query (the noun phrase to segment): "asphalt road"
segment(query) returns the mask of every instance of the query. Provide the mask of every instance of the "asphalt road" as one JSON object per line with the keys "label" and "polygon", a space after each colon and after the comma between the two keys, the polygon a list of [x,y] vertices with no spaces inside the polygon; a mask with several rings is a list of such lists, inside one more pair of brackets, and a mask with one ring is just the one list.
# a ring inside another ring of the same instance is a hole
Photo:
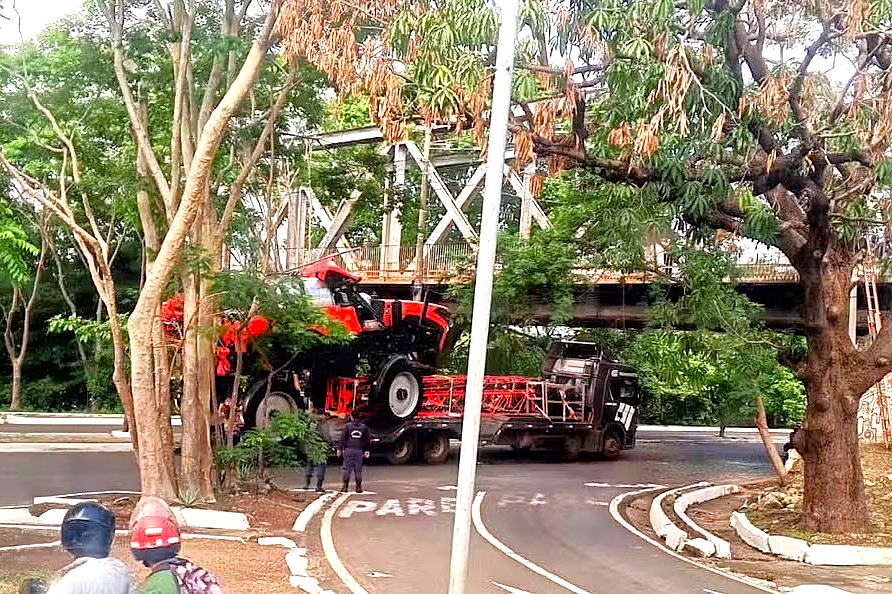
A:
{"label": "asphalt road", "polygon": [[2,452],[0,456],[0,505],[30,504],[34,497],[106,490],[138,490],[139,484],[136,464],[133,454],[128,452],[52,452],[30,453]]}
{"label": "asphalt road", "polygon": [[[616,591],[685,593],[755,594],[760,590],[697,568],[668,555],[625,530],[610,517],[608,503],[619,494],[650,484],[681,485],[704,480],[717,481],[762,476],[771,471],[756,434],[744,434],[721,440],[705,433],[650,432],[640,434],[640,446],[612,462],[596,460],[565,464],[545,456],[519,457],[508,449],[486,448],[478,465],[478,527],[472,533],[472,556],[468,592],[479,594],[550,594],[554,593],[599,594]],[[331,531],[336,552],[346,569],[368,594],[446,593],[457,469],[455,456],[443,466],[369,464],[366,468],[365,494],[349,496],[332,515]],[[0,505],[28,503],[35,496],[101,490],[133,490],[139,486],[132,453],[59,452],[51,453],[6,453],[0,454]],[[296,486],[301,479],[294,471],[282,472],[280,477]],[[339,486],[338,471],[330,468],[327,487]],[[318,520],[311,527],[318,537]]]}
{"label": "asphalt road", "polygon": [[[555,593],[598,594],[617,591],[685,593],[754,594],[760,590],[691,565],[670,556],[627,531],[610,516],[608,504],[616,495],[654,484],[677,486],[705,480],[718,481],[764,476],[770,469],[757,436],[752,434],[721,440],[704,433],[681,434],[675,433],[643,433],[639,447],[613,462],[595,460],[566,464],[542,456],[520,459],[507,449],[487,448],[478,467],[479,524],[472,534],[470,578],[467,591],[476,594],[538,594]],[[422,591],[434,594],[447,593],[457,467],[451,463],[440,467],[369,465],[364,486],[369,493],[352,495],[335,510],[331,523],[334,546],[340,561],[366,593],[411,594]],[[330,469],[329,487],[337,487],[337,470]]]}

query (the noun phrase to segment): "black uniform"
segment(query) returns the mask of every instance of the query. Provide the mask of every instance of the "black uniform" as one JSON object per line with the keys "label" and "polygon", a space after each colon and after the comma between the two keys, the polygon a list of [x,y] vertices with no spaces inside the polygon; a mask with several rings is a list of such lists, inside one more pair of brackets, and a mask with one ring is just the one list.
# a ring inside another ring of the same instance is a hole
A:
{"label": "black uniform", "polygon": [[365,455],[369,450],[370,432],[367,426],[360,421],[350,421],[344,428],[340,446],[344,460],[342,477],[344,490],[348,490],[351,472],[355,478],[357,492],[362,492],[362,468]]}
{"label": "black uniform", "polygon": [[[306,459],[305,480],[305,489],[309,489],[314,475],[316,476],[316,492],[323,492],[323,484],[325,479],[326,469],[326,462],[314,462],[305,450]],[[318,415],[313,414],[313,421],[314,424],[313,429],[320,432],[321,428]]]}

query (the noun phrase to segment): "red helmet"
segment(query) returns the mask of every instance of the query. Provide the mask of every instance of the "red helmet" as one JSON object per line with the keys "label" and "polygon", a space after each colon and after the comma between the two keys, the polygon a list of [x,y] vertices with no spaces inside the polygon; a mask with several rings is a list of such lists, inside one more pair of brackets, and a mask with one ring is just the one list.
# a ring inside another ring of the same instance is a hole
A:
{"label": "red helmet", "polygon": [[132,514],[129,527],[131,535],[131,549],[135,551],[171,547],[179,548],[181,537],[178,522],[172,510],[162,499],[155,497],[147,497],[140,500]]}

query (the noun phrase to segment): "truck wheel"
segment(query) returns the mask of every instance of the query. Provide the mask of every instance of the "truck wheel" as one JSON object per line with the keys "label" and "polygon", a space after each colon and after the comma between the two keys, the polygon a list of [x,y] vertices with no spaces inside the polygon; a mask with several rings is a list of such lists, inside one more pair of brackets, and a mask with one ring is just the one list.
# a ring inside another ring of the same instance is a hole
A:
{"label": "truck wheel", "polygon": [[423,392],[421,379],[407,365],[399,364],[389,370],[382,383],[379,390],[380,402],[384,407],[388,415],[397,420],[412,418],[422,406],[423,400]]}
{"label": "truck wheel", "polygon": [[401,465],[407,463],[414,457],[415,449],[415,441],[408,436],[404,435],[398,439],[394,445],[394,449],[388,454],[388,459],[391,464],[396,465]]}
{"label": "truck wheel", "polygon": [[582,445],[580,436],[567,436],[564,441],[563,446],[563,460],[570,462],[576,461],[579,457]]}
{"label": "truck wheel", "polygon": [[609,460],[614,460],[618,458],[622,450],[622,438],[618,431],[614,430],[609,433],[605,439],[602,452],[605,458]]}
{"label": "truck wheel", "polygon": [[427,436],[424,442],[423,449],[423,458],[425,462],[430,465],[437,465],[442,464],[447,460],[449,452],[449,439],[447,435],[440,433],[434,433]]}
{"label": "truck wheel", "polygon": [[274,381],[268,394],[266,394],[266,380],[260,380],[249,389],[246,399],[245,421],[248,428],[265,428],[269,426],[273,417],[277,414],[295,413],[299,410],[293,388],[291,389],[283,382]]}

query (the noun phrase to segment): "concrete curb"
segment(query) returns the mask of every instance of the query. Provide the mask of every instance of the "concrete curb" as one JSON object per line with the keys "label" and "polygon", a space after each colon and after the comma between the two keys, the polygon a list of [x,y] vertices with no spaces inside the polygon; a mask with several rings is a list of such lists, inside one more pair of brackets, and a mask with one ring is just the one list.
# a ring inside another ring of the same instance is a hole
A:
{"label": "concrete curb", "polygon": [[754,526],[743,512],[733,512],[730,521],[731,526],[742,540],[754,548],[780,557],[813,565],[828,566],[857,566],[892,565],[892,548],[839,545],[810,544],[804,540],[778,535],[771,535]]}
{"label": "concrete curb", "polygon": [[[109,491],[42,497],[36,497],[32,500],[35,505],[42,504],[61,505],[66,507],[52,508],[43,513],[38,519],[32,516],[27,507],[10,510],[0,510],[0,522],[8,524],[13,523],[31,525],[60,526],[68,507],[84,501],[98,501],[96,496],[105,495],[139,495],[134,492]],[[247,516],[243,513],[193,508],[178,506],[171,506],[180,525],[185,528],[246,532],[251,529]]]}
{"label": "concrete curb", "polygon": [[[0,412],[0,424],[39,425],[112,425],[123,424],[124,415],[118,414],[59,413],[17,412]],[[181,425],[181,419],[178,415],[171,418],[172,425],[177,426]]]}
{"label": "concrete curb", "polygon": [[[686,512],[691,505],[698,504],[739,492],[740,488],[736,485],[730,484],[726,485],[713,486],[682,494],[674,501],[673,510],[686,526],[702,537],[713,546],[713,554],[718,558],[731,559],[730,543],[703,529],[690,518]],[[705,556],[713,556],[708,553],[709,548],[701,548],[694,546]]]}
{"label": "concrete curb", "polygon": [[298,548],[293,540],[282,537],[264,537],[257,540],[260,546],[281,546],[285,551],[285,561],[290,573],[289,582],[292,586],[299,589],[308,594],[336,594],[329,590],[324,590],[320,585],[318,579],[311,577],[308,572],[309,566],[309,561],[306,556],[306,548]]}
{"label": "concrete curb", "polygon": [[[691,433],[717,433],[721,432],[719,427],[689,426],[684,426],[670,425],[666,426],[658,425],[640,425],[636,428],[638,432],[668,432]],[[727,427],[725,433],[740,433],[751,434],[758,433],[757,429],[753,427]],[[793,429],[770,429],[770,434],[789,435]]]}
{"label": "concrete curb", "polygon": [[698,487],[703,487],[711,484],[706,482],[702,482],[696,484],[677,488],[665,491],[653,499],[649,512],[649,518],[652,528],[657,535],[665,541],[667,547],[674,551],[681,551],[689,537],[687,533],[674,524],[662,509],[662,503],[667,497],[676,495],[686,490]]}
{"label": "concrete curb", "polygon": [[21,433],[0,433],[0,443],[28,443],[55,444],[59,443],[66,444],[89,443],[130,443],[129,435],[125,438],[121,436],[114,435],[114,432],[108,433],[36,433],[25,432]]}

